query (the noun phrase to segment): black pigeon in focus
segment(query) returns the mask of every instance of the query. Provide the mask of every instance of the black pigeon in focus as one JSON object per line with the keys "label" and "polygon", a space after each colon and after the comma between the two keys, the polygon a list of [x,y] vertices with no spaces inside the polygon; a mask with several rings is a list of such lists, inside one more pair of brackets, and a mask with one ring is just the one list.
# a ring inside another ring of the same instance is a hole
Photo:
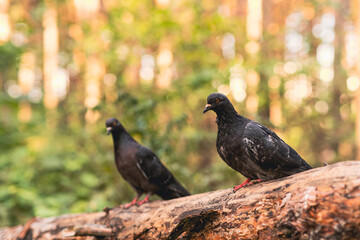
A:
{"label": "black pigeon in focus", "polygon": [[272,131],[266,127],[256,122],[246,118],[238,114],[229,100],[224,94],[218,93],[213,93],[208,96],[206,105],[203,113],[212,110],[217,114],[216,122],[218,126],[218,132],[216,144],[217,150],[220,156],[230,167],[239,172],[248,179],[240,185],[234,187],[234,192],[240,188],[249,184],[252,184],[251,180],[264,181],[280,178],[298,173],[312,168],[298,153],[281,139]]}
{"label": "black pigeon in focus", "polygon": [[[144,146],[141,145],[133,139],[118,120],[114,118],[111,118],[106,121],[106,126],[108,134],[112,134],[114,146],[115,161],[117,169],[121,175],[132,187],[136,192],[136,196],[131,203],[125,205],[125,209],[135,204],[140,205],[149,201],[150,195],[155,193],[163,199],[166,200],[177,198],[190,195],[188,191],[178,182],[166,167],[162,164],[157,156],[150,150]],[[143,193],[147,194],[144,200],[138,202],[138,200]]]}

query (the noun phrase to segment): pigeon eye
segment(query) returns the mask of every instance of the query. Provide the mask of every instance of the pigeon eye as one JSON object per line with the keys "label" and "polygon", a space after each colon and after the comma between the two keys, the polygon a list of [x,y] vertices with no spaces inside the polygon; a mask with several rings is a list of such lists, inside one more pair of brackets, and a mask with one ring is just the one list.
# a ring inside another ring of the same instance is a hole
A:
{"label": "pigeon eye", "polygon": [[214,101],[217,103],[221,102],[220,101],[218,98]]}

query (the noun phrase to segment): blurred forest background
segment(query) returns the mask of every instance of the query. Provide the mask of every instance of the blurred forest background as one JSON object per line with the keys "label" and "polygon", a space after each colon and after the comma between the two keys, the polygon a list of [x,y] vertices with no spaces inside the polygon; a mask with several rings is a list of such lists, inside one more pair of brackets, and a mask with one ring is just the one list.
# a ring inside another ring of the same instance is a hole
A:
{"label": "blurred forest background", "polygon": [[360,159],[360,58],[360,0],[329,0],[223,0],[219,1],[161,0],[128,0],[124,1],[108,0],[0,0],[0,227],[23,223],[33,216],[46,217],[68,213],[101,211],[105,206],[114,206],[131,200],[135,194],[117,172],[114,164],[112,138],[106,134],[104,121],[110,117],[117,117],[137,140],[152,149],[192,194],[232,187],[245,179],[228,167],[218,156],[215,146],[217,131],[214,113],[202,114],[208,93],[219,92],[227,94],[240,113],[273,129],[314,167],[322,166],[324,161],[330,164],[338,161]]}

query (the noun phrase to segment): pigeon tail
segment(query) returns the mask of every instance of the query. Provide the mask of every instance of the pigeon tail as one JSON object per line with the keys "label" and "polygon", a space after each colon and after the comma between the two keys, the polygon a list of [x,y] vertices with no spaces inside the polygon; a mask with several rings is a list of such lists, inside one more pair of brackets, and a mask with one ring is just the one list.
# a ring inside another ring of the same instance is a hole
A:
{"label": "pigeon tail", "polygon": [[155,193],[160,196],[162,199],[167,200],[187,196],[191,195],[190,194],[181,184],[176,181],[175,182],[163,187],[164,188],[159,189],[159,191]]}

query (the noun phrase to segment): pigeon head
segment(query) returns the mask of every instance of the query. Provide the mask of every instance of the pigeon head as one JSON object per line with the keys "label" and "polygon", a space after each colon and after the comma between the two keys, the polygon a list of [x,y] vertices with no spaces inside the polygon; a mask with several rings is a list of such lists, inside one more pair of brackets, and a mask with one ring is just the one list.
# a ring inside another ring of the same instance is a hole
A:
{"label": "pigeon head", "polygon": [[203,113],[205,113],[210,110],[212,110],[218,114],[222,113],[223,112],[231,112],[235,111],[234,107],[233,106],[229,100],[224,94],[220,93],[213,93],[209,95],[207,99],[207,103],[204,108]]}
{"label": "pigeon head", "polygon": [[115,118],[111,118],[107,120],[106,119],[105,126],[106,124],[107,134],[109,134],[115,130],[120,129],[118,128],[122,128],[122,126],[120,122]]}

